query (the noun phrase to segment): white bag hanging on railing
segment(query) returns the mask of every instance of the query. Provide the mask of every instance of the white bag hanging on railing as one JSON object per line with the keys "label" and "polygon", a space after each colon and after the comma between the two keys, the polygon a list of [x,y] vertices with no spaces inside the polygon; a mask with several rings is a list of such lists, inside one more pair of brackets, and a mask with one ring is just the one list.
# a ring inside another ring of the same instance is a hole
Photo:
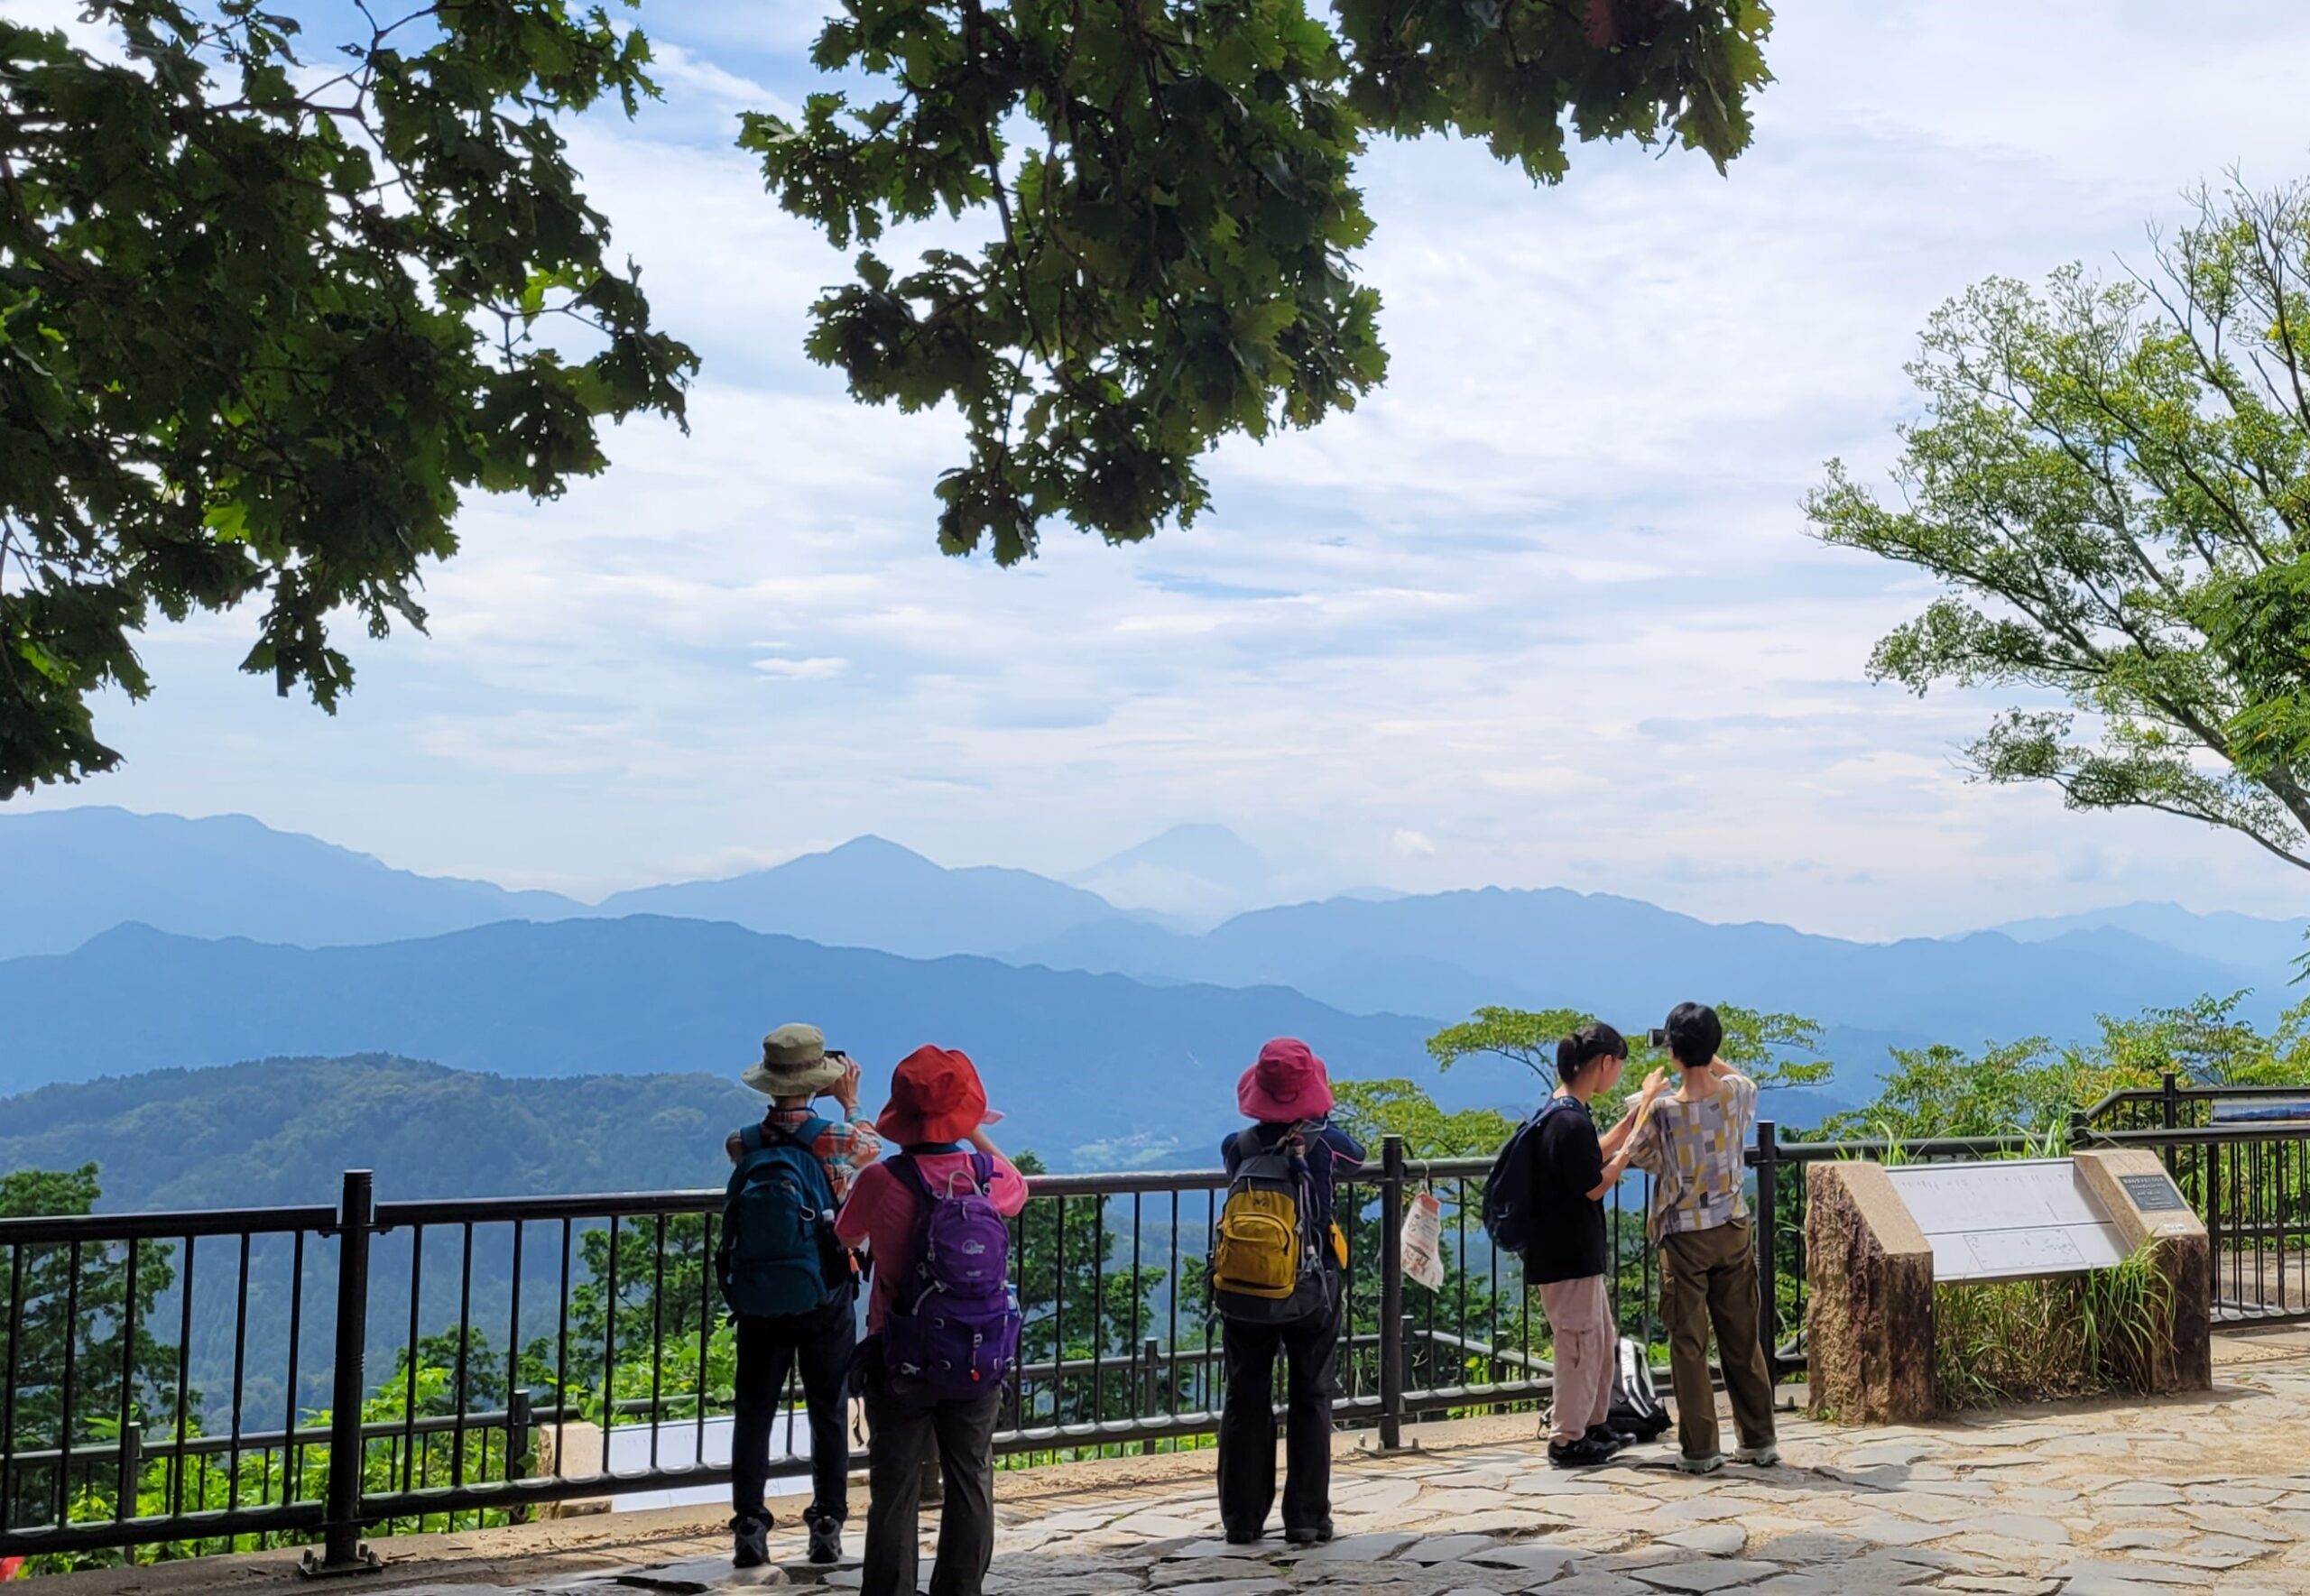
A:
{"label": "white bag hanging on railing", "polygon": [[1404,1277],[1434,1290],[1441,1290],[1445,1279],[1440,1250],[1442,1206],[1431,1189],[1424,1189],[1413,1195],[1403,1218],[1400,1259]]}

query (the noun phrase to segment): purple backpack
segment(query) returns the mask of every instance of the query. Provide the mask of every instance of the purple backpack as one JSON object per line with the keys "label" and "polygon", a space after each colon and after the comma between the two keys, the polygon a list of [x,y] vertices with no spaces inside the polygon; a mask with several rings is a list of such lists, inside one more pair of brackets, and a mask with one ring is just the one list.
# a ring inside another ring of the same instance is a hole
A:
{"label": "purple backpack", "polygon": [[972,1180],[966,1191],[933,1192],[912,1157],[902,1154],[890,1160],[892,1169],[915,1191],[918,1209],[910,1278],[900,1282],[882,1331],[885,1363],[892,1372],[919,1382],[941,1399],[970,1399],[1002,1387],[1016,1366],[1022,1317],[1008,1277],[1009,1227],[987,1195],[994,1172],[992,1157],[975,1152],[971,1159]]}

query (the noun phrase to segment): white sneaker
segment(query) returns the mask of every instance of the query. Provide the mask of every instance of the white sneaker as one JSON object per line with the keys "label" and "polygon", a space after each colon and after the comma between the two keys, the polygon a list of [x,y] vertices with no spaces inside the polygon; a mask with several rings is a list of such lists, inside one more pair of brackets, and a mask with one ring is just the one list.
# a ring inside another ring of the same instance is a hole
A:
{"label": "white sneaker", "polygon": [[1771,1467],[1779,1464],[1780,1455],[1777,1444],[1769,1443],[1760,1446],[1737,1448],[1732,1460],[1742,1464],[1762,1467]]}
{"label": "white sneaker", "polygon": [[1704,1475],[1714,1472],[1723,1468],[1724,1460],[1721,1453],[1714,1453],[1703,1458],[1695,1458],[1679,1454],[1676,1467],[1687,1473],[1696,1475]]}

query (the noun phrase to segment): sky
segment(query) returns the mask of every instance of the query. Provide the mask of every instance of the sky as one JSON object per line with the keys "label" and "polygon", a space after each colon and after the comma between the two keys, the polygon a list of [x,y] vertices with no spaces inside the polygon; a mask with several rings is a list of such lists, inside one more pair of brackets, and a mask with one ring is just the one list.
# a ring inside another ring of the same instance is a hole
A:
{"label": "sky", "polygon": [[808,91],[818,7],[777,0],[649,0],[665,99],[633,124],[594,114],[569,127],[575,160],[667,327],[702,353],[688,436],[655,421],[614,431],[611,471],[550,503],[475,499],[458,518],[464,551],[427,577],[431,635],[347,641],[358,685],[335,718],[234,670],[255,624],[246,611],[153,631],[142,647],[159,688],[146,705],[99,704],[99,731],[127,756],[123,771],[11,801],[5,811],[98,802],[187,814],[240,811],[413,868],[593,895],[651,881],[733,873],[875,831],[940,860],[1074,873],[1178,822],[1224,823],[1266,852],[1292,891],[1557,885],[1641,897],[1715,920],[1770,919],[1865,938],[1933,933],[2146,898],[2276,915],[2310,909],[2310,882],[2252,846],[2172,819],[2068,815],[2053,793],[1969,784],[1954,753],[2010,696],[1906,692],[1865,678],[1870,644],[1932,596],[1915,573],[1812,541],[1798,504],[1833,456],[1881,482],[1916,400],[1902,370],[1933,308],[1982,278],[2143,262],[2148,225],[2183,220],[2182,191],[2235,165],[2261,185],[2310,171],[2296,70],[2310,46],[2310,7],[2240,0],[2213,14],[2145,1],[1816,0],[1779,7],[1753,147],[1722,177],[1699,155],[1585,145],[1563,186],[1541,190],[1466,143],[1380,143],[1360,169],[1377,233],[1359,266],[1381,296],[1391,378],[1352,415],[1208,461],[1215,505],[1195,526],[1120,549],[1054,528],[1036,562],[1009,571],[936,552],[932,483],[962,455],[954,418],[862,409],[800,352],[809,300],[849,268],[809,227],[779,211],[731,139],[741,110],[790,108]]}

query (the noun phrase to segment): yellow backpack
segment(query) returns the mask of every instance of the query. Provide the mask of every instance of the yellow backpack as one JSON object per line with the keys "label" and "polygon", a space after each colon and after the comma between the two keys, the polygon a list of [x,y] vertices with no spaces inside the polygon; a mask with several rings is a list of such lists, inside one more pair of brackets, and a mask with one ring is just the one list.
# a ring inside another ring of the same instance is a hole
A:
{"label": "yellow backpack", "polygon": [[1250,1322],[1280,1323],[1298,1320],[1328,1307],[1328,1272],[1323,1268],[1310,1218],[1307,1183],[1298,1128],[1272,1149],[1253,1152],[1240,1162],[1220,1215],[1209,1271],[1211,1300],[1224,1316]]}

